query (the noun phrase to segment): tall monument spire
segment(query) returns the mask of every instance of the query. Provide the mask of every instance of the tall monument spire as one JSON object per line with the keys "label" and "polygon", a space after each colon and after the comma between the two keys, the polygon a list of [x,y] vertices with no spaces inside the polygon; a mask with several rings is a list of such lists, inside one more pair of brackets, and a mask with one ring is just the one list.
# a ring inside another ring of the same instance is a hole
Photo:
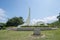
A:
{"label": "tall monument spire", "polygon": [[29,9],[28,16],[26,21],[27,25],[30,25],[30,7]]}
{"label": "tall monument spire", "polygon": [[30,26],[30,7],[28,10],[28,16],[25,23],[21,25],[18,26],[19,29],[21,26],[27,26],[25,25]]}
{"label": "tall monument spire", "polygon": [[29,9],[29,25],[30,23],[30,7]]}

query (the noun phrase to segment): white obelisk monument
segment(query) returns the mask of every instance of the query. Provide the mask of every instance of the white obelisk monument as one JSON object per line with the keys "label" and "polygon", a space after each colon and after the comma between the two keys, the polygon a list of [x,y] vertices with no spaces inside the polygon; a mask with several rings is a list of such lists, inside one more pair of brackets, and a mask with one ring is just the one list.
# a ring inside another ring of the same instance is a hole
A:
{"label": "white obelisk monument", "polygon": [[30,26],[30,7],[29,9],[28,16],[24,24],[20,25],[19,24],[17,28],[20,28],[22,26],[27,26],[25,25]]}
{"label": "white obelisk monument", "polygon": [[29,10],[28,16],[26,22],[26,23],[29,27],[30,23],[30,7]]}

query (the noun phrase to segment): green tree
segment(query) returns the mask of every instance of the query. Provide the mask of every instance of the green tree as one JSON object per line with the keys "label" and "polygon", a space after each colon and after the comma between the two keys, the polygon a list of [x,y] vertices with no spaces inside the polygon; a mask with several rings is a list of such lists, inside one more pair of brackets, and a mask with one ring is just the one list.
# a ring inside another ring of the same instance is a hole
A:
{"label": "green tree", "polygon": [[6,25],[6,23],[0,23],[0,27],[1,29],[5,29]]}
{"label": "green tree", "polygon": [[55,26],[59,27],[60,23],[59,25],[59,21],[57,21],[50,23],[51,28],[52,27],[57,27]]}
{"label": "green tree", "polygon": [[59,16],[57,16],[57,17],[60,24],[60,14],[59,12]]}
{"label": "green tree", "polygon": [[14,17],[10,19],[9,18],[6,24],[6,26],[16,26],[20,25],[24,23],[23,18],[24,17]]}

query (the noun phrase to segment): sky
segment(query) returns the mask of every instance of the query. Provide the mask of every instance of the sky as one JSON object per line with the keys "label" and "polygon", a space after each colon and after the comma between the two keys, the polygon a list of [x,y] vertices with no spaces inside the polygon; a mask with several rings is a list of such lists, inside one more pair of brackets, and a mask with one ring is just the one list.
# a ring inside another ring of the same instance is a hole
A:
{"label": "sky", "polygon": [[16,17],[14,16],[18,17],[22,16],[24,20],[26,20],[28,16],[29,10],[30,7],[31,11],[30,9],[31,13],[30,11],[31,15],[31,21],[32,23],[40,21],[42,21],[46,23],[56,21],[58,19],[56,18],[59,14],[60,10],[60,0],[0,0],[0,22],[6,22],[9,18]]}

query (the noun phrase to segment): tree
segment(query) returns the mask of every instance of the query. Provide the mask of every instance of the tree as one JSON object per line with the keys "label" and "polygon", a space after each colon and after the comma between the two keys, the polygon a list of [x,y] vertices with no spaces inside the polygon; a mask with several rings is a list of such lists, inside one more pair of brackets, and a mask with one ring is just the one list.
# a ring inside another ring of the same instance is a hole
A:
{"label": "tree", "polygon": [[0,23],[0,29],[5,29],[6,25],[6,23]]}
{"label": "tree", "polygon": [[24,23],[23,18],[24,17],[14,17],[10,19],[9,18],[6,24],[6,26],[16,26],[20,25]]}
{"label": "tree", "polygon": [[60,22],[60,12],[58,17],[57,15],[57,17],[59,22]]}
{"label": "tree", "polygon": [[57,21],[50,23],[50,26],[53,27],[59,27],[60,23],[59,25],[59,21]]}

